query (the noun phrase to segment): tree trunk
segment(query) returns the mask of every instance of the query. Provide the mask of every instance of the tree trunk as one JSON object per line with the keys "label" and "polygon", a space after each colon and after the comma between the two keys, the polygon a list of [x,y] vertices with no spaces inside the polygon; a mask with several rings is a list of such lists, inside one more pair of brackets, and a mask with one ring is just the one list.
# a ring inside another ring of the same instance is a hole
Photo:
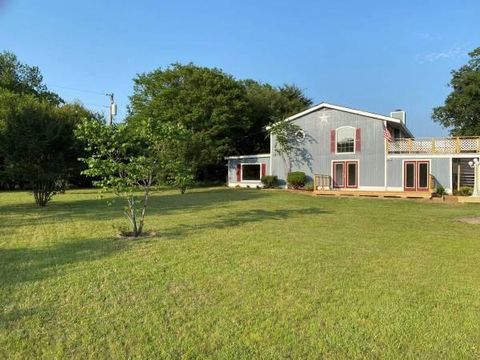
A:
{"label": "tree trunk", "polygon": [[131,234],[136,238],[139,234],[137,225],[136,212],[135,205],[135,201],[134,197],[132,197],[127,199],[128,206],[128,210],[124,210],[124,214],[130,222],[132,231]]}
{"label": "tree trunk", "polygon": [[43,207],[47,205],[47,204],[51,199],[55,192],[55,183],[52,181],[45,181],[47,182],[42,182],[33,184],[32,188],[34,196],[35,201],[37,205]]}
{"label": "tree trunk", "polygon": [[144,188],[144,195],[142,211],[141,213],[139,225],[139,230],[140,234],[143,230],[144,222],[145,214],[146,216],[146,211],[148,204],[149,197],[149,193],[153,178],[150,176],[146,185]]}

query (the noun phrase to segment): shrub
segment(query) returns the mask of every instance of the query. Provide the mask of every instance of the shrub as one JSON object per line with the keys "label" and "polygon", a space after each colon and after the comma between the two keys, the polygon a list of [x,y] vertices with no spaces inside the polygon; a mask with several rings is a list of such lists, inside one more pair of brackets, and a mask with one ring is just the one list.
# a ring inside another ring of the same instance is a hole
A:
{"label": "shrub", "polygon": [[314,185],[312,181],[310,181],[306,183],[304,187],[304,190],[309,191],[313,191],[314,189]]}
{"label": "shrub", "polygon": [[444,187],[442,185],[439,184],[436,186],[435,193],[440,196],[446,195],[446,191]]}
{"label": "shrub", "polygon": [[288,173],[287,177],[287,181],[290,187],[297,189],[304,187],[306,182],[306,176],[304,172],[296,171],[298,172],[292,172]]}
{"label": "shrub", "polygon": [[273,175],[269,175],[267,176],[262,176],[261,181],[265,189],[266,188],[274,188],[278,187],[278,177]]}
{"label": "shrub", "polygon": [[459,188],[458,193],[459,196],[471,196],[473,192],[473,190],[472,188],[467,186],[464,186]]}

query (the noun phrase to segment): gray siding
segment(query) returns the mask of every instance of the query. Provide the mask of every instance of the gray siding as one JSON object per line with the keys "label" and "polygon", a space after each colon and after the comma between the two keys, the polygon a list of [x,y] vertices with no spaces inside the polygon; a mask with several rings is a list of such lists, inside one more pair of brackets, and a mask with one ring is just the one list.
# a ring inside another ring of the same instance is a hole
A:
{"label": "gray siding", "polygon": [[403,160],[398,158],[389,158],[387,161],[387,183],[389,188],[403,188]]}
{"label": "gray siding", "polygon": [[[383,132],[383,121],[368,117],[330,109],[321,109],[294,120],[294,123],[298,125],[304,130],[306,137],[303,141],[304,146],[301,153],[290,161],[291,166],[290,171],[304,171],[311,179],[314,174],[332,175],[332,160],[359,160],[359,187],[384,187],[384,172],[385,152]],[[330,132],[342,126],[350,126],[361,129],[361,152],[354,154],[338,154],[330,153]],[[277,176],[284,185],[288,166],[279,154],[275,153],[275,138],[272,138],[272,174]]]}
{"label": "gray siding", "polygon": [[237,178],[236,174],[237,164],[266,164],[267,175],[269,173],[270,161],[270,157],[264,156],[254,156],[238,159],[228,159],[228,185],[233,186],[237,185]]}
{"label": "gray siding", "polygon": [[427,155],[424,157],[418,158],[420,157],[411,158],[405,155],[405,157],[388,159],[387,164],[387,182],[389,187],[396,188],[403,188],[403,162],[406,160],[417,161],[422,160],[426,160],[430,161],[430,174],[434,175],[435,180],[445,188],[450,190],[450,183],[451,171],[450,158],[432,158]]}
{"label": "gray siding", "polygon": [[435,181],[442,185],[446,189],[451,190],[450,185],[450,179],[452,171],[449,158],[432,158],[431,161],[431,168],[430,173],[435,177]]}

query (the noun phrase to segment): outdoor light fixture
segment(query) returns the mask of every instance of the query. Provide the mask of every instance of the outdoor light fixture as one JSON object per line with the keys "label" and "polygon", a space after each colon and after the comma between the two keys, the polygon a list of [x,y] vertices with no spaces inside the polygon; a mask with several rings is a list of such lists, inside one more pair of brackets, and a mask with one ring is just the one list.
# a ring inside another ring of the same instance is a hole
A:
{"label": "outdoor light fixture", "polygon": [[480,162],[479,158],[474,158],[473,161],[469,161],[468,163],[470,167],[474,169],[474,187],[472,195],[474,197],[480,197],[480,171],[479,166],[480,168]]}

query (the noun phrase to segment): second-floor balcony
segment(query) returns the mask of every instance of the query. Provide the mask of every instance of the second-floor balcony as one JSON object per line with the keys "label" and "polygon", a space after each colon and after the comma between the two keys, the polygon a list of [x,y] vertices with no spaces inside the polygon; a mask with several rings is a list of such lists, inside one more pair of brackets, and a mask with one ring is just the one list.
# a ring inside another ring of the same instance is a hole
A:
{"label": "second-floor balcony", "polygon": [[456,154],[467,153],[476,154],[480,153],[480,137],[453,137],[451,138],[414,138],[396,139],[387,143],[387,150],[389,154]]}

